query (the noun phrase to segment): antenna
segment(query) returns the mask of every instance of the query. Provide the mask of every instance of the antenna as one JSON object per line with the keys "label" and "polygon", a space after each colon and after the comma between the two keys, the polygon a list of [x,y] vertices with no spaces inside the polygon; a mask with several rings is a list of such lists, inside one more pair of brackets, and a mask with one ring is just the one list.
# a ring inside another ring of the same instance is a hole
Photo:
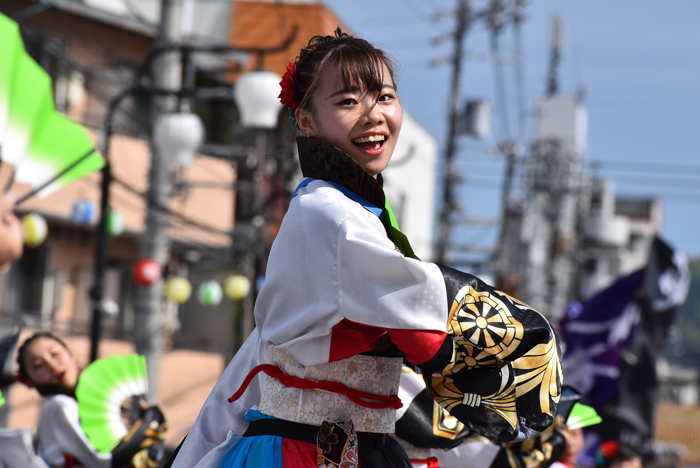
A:
{"label": "antenna", "polygon": [[550,38],[550,60],[546,94],[551,96],[557,94],[558,90],[558,71],[562,46],[563,29],[559,15],[554,15],[552,18]]}

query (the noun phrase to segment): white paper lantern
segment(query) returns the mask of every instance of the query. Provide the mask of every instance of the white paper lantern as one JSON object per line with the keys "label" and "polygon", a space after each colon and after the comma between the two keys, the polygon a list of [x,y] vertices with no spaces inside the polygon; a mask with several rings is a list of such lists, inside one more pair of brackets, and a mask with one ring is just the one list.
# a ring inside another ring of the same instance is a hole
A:
{"label": "white paper lantern", "polygon": [[279,114],[282,105],[278,98],[281,90],[280,83],[281,77],[275,73],[267,71],[254,71],[243,74],[235,84],[234,97],[241,114],[241,124],[246,127],[269,128],[276,128]]}
{"label": "white paper lantern", "polygon": [[191,166],[194,161],[199,147],[204,139],[204,127],[198,115],[187,113],[160,114],[154,125],[153,134],[153,140],[157,150],[170,165]]}

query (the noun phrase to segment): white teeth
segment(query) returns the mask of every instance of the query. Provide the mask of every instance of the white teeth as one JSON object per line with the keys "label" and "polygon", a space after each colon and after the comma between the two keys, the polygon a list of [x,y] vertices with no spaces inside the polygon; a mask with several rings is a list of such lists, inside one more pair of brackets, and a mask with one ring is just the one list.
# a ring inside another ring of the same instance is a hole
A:
{"label": "white teeth", "polygon": [[384,136],[386,135],[371,135],[371,136],[359,138],[353,140],[353,143],[362,143],[371,142],[384,141],[386,137]]}

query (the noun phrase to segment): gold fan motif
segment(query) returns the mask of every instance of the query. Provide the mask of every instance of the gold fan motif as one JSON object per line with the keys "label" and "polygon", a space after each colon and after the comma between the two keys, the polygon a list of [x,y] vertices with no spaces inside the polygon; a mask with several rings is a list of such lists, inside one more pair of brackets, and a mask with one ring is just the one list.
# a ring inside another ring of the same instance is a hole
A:
{"label": "gold fan motif", "polygon": [[479,348],[503,361],[518,347],[522,340],[523,334],[523,325],[513,317],[505,304],[493,293],[476,291],[473,287],[467,286],[460,291],[454,301],[448,321],[448,332],[465,338],[474,346]]}
{"label": "gold fan motif", "polygon": [[[532,391],[538,392],[541,413],[552,415],[551,401],[558,402],[559,395],[558,382],[562,382],[562,372],[556,342],[553,335],[548,342],[535,345],[518,359],[509,358],[523,342],[524,326],[512,315],[509,305],[518,309],[536,312],[524,303],[499,292],[478,291],[471,286],[466,286],[459,291],[452,303],[448,319],[448,332],[452,334],[455,352],[452,361],[445,366],[442,371],[431,376],[431,391],[439,404],[449,411],[460,405],[485,408],[498,414],[515,430],[518,422],[516,399]],[[460,390],[452,377],[461,371],[480,368],[495,368],[500,370],[499,389],[490,395],[477,395]]]}

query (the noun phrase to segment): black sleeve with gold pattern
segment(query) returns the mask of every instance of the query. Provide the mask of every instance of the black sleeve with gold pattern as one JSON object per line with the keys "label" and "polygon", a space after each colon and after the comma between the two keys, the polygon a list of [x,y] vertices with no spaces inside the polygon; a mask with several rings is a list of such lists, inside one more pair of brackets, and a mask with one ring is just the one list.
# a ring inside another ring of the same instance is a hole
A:
{"label": "black sleeve with gold pattern", "polygon": [[[395,429],[395,435],[418,448],[451,449],[465,442],[472,435],[472,431],[437,404],[427,389],[423,389],[409,402],[403,401],[408,407],[396,422]],[[415,373],[413,368],[405,365],[401,372]]]}
{"label": "black sleeve with gold pattern", "polygon": [[504,442],[521,441],[530,439],[550,426],[556,413],[562,380],[559,341],[551,326],[543,316],[525,304],[488,285],[476,277],[438,264],[443,274],[450,307],[447,326],[448,339],[434,358],[420,366],[428,389],[438,403],[475,432],[495,441]]}

